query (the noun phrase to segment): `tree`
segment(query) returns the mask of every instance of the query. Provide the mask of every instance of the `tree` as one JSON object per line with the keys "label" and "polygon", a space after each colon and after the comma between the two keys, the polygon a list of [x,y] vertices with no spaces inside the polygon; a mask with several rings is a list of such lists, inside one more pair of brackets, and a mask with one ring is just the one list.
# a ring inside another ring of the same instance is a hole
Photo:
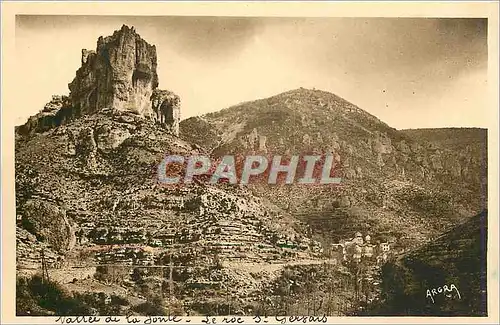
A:
{"label": "tree", "polygon": [[76,298],[56,282],[43,280],[43,278],[38,274],[28,279],[18,279],[16,282],[16,313],[19,315],[48,315],[52,314],[59,315],[73,315],[77,316],[84,315],[92,315],[91,306]]}

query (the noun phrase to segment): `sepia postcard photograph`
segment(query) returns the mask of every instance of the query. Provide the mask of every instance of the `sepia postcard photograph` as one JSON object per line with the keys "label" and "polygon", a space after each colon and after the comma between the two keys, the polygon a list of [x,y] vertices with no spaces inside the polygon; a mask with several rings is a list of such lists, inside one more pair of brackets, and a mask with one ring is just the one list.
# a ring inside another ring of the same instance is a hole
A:
{"label": "sepia postcard photograph", "polygon": [[2,2],[2,322],[6,324],[23,323],[256,324],[371,322],[498,323],[498,2],[371,3],[213,3],[209,2],[163,3],[26,3]]}

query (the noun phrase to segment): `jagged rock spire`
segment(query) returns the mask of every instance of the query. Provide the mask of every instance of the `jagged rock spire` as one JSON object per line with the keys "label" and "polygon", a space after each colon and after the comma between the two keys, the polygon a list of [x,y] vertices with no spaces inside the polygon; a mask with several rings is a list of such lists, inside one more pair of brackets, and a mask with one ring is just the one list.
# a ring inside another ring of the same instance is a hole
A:
{"label": "jagged rock spire", "polygon": [[103,108],[109,108],[133,111],[141,115],[154,118],[155,114],[152,109],[150,97],[158,85],[156,47],[148,43],[137,34],[134,28],[123,25],[121,29],[114,32],[112,36],[104,37],[99,37],[96,51],[82,50],[82,66],[77,70],[75,79],[69,84],[70,92],[70,98],[75,109],[78,114],[89,114]]}
{"label": "jagged rock spire", "polygon": [[106,108],[115,110],[128,111],[159,122],[164,128],[175,135],[179,135],[180,109],[180,98],[172,92],[158,89],[157,60],[156,47],[148,43],[137,34],[134,28],[123,25],[120,30],[115,31],[112,36],[98,38],[96,50],[81,49],[81,66],[76,72],[76,76],[69,85],[70,93],[69,97],[58,97],[48,104],[51,109],[47,109],[30,118],[28,122],[18,128],[19,134],[28,134],[47,131],[81,115],[92,114]]}

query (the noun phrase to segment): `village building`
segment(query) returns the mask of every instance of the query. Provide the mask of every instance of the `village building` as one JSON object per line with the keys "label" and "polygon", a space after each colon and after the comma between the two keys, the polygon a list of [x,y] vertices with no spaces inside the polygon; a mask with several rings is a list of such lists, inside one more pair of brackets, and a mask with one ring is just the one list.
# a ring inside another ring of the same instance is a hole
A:
{"label": "village building", "polygon": [[372,258],[374,255],[375,247],[376,246],[371,243],[371,238],[368,234],[365,238],[365,244],[363,248],[363,257],[370,258]]}
{"label": "village building", "polygon": [[390,243],[386,242],[382,243],[380,243],[380,247],[381,251],[386,253],[390,251]]}
{"label": "village building", "polygon": [[370,235],[366,235],[364,238],[360,232],[356,232],[353,238],[349,240],[342,240],[340,243],[331,245],[332,251],[332,257],[340,260],[347,261],[352,260],[359,262],[364,259],[372,260],[373,258],[379,264],[387,261],[388,258],[391,251],[391,246],[395,244],[391,241],[378,244],[373,244]]}
{"label": "village building", "polygon": [[357,245],[363,245],[363,238],[361,233],[359,232],[357,232],[351,242]]}

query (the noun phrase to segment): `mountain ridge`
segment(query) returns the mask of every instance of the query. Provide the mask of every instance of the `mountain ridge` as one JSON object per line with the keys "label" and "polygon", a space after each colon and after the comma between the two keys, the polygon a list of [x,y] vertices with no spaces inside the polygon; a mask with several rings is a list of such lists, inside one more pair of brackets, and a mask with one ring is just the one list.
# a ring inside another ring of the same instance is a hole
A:
{"label": "mountain ridge", "polygon": [[[288,202],[286,197],[292,195],[304,199],[318,197],[324,201],[339,201],[347,209],[360,203],[369,203],[366,208],[382,215],[386,206],[393,200],[395,209],[409,199],[397,191],[421,191],[422,187],[434,193],[438,191],[460,193],[478,197],[474,201],[476,207],[464,215],[472,215],[484,205],[486,174],[479,174],[486,155],[486,131],[478,129],[476,143],[466,144],[464,148],[454,151],[423,139],[417,138],[410,132],[396,130],[365,111],[333,94],[324,91],[299,88],[256,101],[243,103],[221,110],[181,121],[181,138],[204,147],[214,155],[255,153],[266,154],[333,154],[343,176],[343,188],[322,194],[318,191],[307,191],[289,186],[282,192],[260,187],[261,195],[270,195],[285,198],[281,205],[284,209],[300,201]],[[361,197],[360,188],[374,196],[375,201],[371,203]],[[463,186],[456,183],[465,180],[472,183],[469,190],[464,191]],[[418,194],[421,200],[431,200],[435,194]],[[337,214],[326,206],[320,214]],[[459,203],[468,206],[472,202],[465,198]],[[398,181],[400,185],[390,188],[391,181]],[[420,214],[423,207],[415,206]],[[310,212],[309,207],[304,207],[305,212]],[[429,207],[437,203],[425,203]],[[441,185],[444,180],[446,187]],[[363,231],[369,230],[362,226]]]}

